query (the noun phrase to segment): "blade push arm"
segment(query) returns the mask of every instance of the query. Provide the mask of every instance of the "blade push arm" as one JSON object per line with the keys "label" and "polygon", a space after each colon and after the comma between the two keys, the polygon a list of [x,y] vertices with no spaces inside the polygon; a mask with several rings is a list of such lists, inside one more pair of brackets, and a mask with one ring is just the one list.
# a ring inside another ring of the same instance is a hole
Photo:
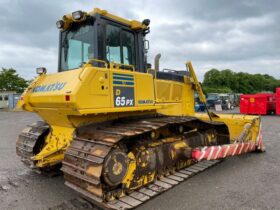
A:
{"label": "blade push arm", "polygon": [[210,120],[212,121],[212,117],[211,117],[210,113],[206,104],[206,99],[204,94],[202,90],[202,88],[198,80],[193,67],[191,61],[190,61],[186,63],[187,68],[189,71],[194,82],[194,88],[198,93],[199,98],[201,102],[205,105],[206,110]]}

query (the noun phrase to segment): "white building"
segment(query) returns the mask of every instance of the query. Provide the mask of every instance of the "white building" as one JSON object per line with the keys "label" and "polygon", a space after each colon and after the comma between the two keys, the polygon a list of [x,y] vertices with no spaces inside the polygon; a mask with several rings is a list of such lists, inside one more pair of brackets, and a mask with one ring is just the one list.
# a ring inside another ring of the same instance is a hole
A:
{"label": "white building", "polygon": [[0,109],[7,108],[9,107],[9,94],[14,94],[17,92],[13,91],[0,91]]}

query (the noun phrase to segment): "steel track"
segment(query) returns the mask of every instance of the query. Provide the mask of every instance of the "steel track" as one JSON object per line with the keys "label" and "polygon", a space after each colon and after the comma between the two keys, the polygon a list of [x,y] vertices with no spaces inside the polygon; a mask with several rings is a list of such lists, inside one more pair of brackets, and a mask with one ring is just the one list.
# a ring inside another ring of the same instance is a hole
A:
{"label": "steel track", "polygon": [[[152,184],[150,184],[138,190],[133,191],[132,193],[109,202],[105,202],[102,186],[102,168],[106,157],[115,146],[124,139],[153,131],[169,125],[191,123],[197,123],[197,119],[192,117],[164,117],[160,118],[143,119],[130,122],[122,122],[108,126],[90,127],[82,134],[78,134],[74,136],[73,140],[65,153],[62,170],[63,171],[66,185],[78,192],[98,206],[105,209],[131,209],[147,201],[157,195],[169,189],[199,172],[202,171],[219,162],[220,161],[207,161],[199,163],[178,171],[174,174],[159,178]],[[89,164],[92,168],[89,170]]]}
{"label": "steel track", "polygon": [[49,130],[49,126],[44,122],[40,121],[37,122],[27,126],[20,134],[18,137],[16,144],[16,152],[18,156],[20,156],[22,162],[28,166],[32,168],[34,168],[34,164],[32,160],[30,159],[35,155],[35,151],[34,149],[37,144],[38,146],[38,140],[44,136],[48,131]]}

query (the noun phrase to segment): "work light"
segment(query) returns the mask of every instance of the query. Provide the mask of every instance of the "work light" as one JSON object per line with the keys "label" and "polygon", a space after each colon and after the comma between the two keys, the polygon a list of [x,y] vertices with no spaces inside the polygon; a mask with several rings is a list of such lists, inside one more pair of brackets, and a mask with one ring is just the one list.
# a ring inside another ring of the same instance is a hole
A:
{"label": "work light", "polygon": [[36,73],[40,75],[43,74],[47,73],[47,71],[45,67],[38,67],[40,68],[36,68]]}
{"label": "work light", "polygon": [[83,13],[85,12],[83,12],[79,10],[79,11],[74,12],[72,13],[72,17],[74,21],[78,21],[83,19],[85,14]]}
{"label": "work light", "polygon": [[62,20],[60,20],[56,22],[56,25],[58,29],[63,29],[64,25],[64,21]]}
{"label": "work light", "polygon": [[150,19],[145,19],[142,21],[142,25],[143,24],[148,27],[150,23]]}

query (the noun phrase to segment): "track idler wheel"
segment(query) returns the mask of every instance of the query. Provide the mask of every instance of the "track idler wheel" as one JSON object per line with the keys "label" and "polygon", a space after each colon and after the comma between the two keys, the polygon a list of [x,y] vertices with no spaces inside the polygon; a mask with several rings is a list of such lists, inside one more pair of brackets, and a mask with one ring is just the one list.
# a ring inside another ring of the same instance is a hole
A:
{"label": "track idler wheel", "polygon": [[129,159],[127,156],[127,154],[117,148],[110,153],[105,161],[104,166],[103,172],[103,176],[105,183],[112,187],[119,186],[117,185],[121,184],[127,172],[129,165]]}

